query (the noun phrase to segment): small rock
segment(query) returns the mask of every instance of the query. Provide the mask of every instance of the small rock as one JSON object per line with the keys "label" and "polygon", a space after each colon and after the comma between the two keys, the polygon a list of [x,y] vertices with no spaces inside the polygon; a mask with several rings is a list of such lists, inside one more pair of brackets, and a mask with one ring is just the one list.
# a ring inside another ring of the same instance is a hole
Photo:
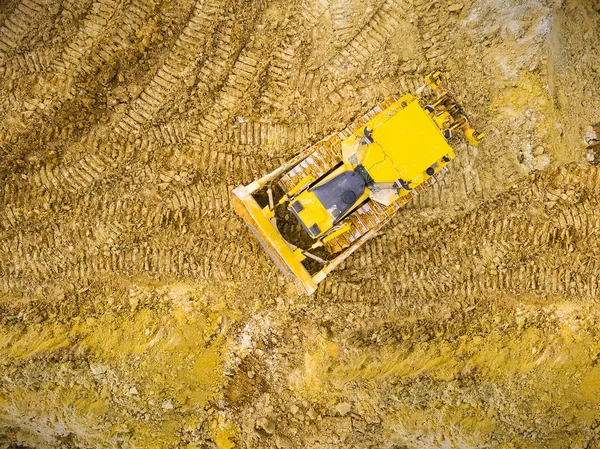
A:
{"label": "small rock", "polygon": [[112,94],[117,101],[122,102],[128,101],[129,97],[129,93],[127,89],[122,86],[118,86],[113,89]]}
{"label": "small rock", "polygon": [[105,373],[106,372],[106,368],[103,365],[99,364],[91,364],[90,367],[91,370],[94,375],[101,375]]}
{"label": "small rock", "polygon": [[185,78],[184,77],[184,82],[187,87],[190,88],[194,86],[196,82],[196,77],[193,75]]}
{"label": "small rock", "polygon": [[308,410],[307,415],[311,420],[315,420],[316,419],[318,415],[314,409],[312,407]]}
{"label": "small rock", "polygon": [[487,37],[494,37],[500,30],[500,24],[496,23],[490,26],[490,27],[487,31]]}
{"label": "small rock", "polygon": [[131,98],[135,100],[139,97],[143,90],[143,88],[137,85],[130,84],[127,88],[128,91]]}
{"label": "small rock", "polygon": [[267,418],[258,418],[255,424],[255,428],[258,430],[262,430],[266,433],[270,435],[274,432],[275,428],[274,424]]}
{"label": "small rock", "polygon": [[455,3],[449,6],[449,11],[452,12],[457,12],[461,10],[464,6],[462,3]]}
{"label": "small rock", "polygon": [[539,156],[544,153],[545,149],[543,148],[545,147],[539,146],[533,151],[533,155],[535,156]]}
{"label": "small rock", "polygon": [[117,71],[115,67],[111,67],[109,66],[103,68],[98,75],[98,79],[102,85],[106,86],[107,85],[117,76]]}
{"label": "small rock", "polygon": [[341,402],[343,403],[339,403],[336,407],[336,411],[339,415],[344,416],[350,412],[351,408],[351,404],[347,402]]}
{"label": "small rock", "polygon": [[129,389],[127,394],[130,395],[138,395],[138,392],[135,386]]}
{"label": "small rock", "polygon": [[281,435],[276,435],[275,438],[275,444],[278,449],[291,449],[293,448],[293,444],[291,440],[285,436]]}
{"label": "small rock", "polygon": [[535,163],[535,169],[540,171],[543,170],[550,164],[551,160],[549,156],[545,154],[543,154],[536,158]]}
{"label": "small rock", "polygon": [[299,408],[299,407],[294,404],[290,407],[290,410],[293,415],[297,415],[300,409]]}
{"label": "small rock", "polygon": [[170,410],[174,408],[174,407],[170,399],[163,401],[162,405],[161,405],[164,410]]}

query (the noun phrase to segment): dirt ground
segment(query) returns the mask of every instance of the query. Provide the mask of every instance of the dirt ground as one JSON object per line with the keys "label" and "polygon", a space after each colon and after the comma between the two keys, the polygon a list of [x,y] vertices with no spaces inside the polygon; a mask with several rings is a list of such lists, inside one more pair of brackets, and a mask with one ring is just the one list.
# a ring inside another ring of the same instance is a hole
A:
{"label": "dirt ground", "polygon": [[[596,0],[230,0],[1,0],[0,7],[0,448],[395,448],[600,448],[600,166],[600,149],[590,136],[600,119],[600,2]],[[441,69],[486,139],[476,149],[454,139],[457,157],[445,179],[399,213],[389,227],[334,272],[311,298],[296,296],[230,206],[230,189],[266,173],[327,134],[340,129],[389,95],[414,91],[432,68]]]}

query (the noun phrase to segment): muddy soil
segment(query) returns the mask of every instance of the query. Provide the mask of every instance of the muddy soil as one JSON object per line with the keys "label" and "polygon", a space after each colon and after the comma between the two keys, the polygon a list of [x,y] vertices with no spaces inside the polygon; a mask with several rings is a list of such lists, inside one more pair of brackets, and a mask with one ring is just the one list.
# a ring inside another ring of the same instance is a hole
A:
{"label": "muddy soil", "polygon": [[[8,0],[0,2],[0,447],[61,448],[600,448],[600,313],[597,306],[600,293],[600,153],[595,136],[600,122],[600,3],[596,0],[375,0],[197,0]],[[230,189],[267,173],[309,145],[345,125],[388,96],[414,91],[431,68],[441,69],[486,140],[476,149],[455,138],[456,160],[445,178],[399,213],[393,222],[325,281],[313,297],[297,297],[230,207]]]}

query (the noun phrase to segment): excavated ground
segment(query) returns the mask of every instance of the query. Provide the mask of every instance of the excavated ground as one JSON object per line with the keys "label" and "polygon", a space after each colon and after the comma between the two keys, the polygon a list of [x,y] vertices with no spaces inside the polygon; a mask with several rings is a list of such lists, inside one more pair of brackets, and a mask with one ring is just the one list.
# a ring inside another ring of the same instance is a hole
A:
{"label": "excavated ground", "polygon": [[[600,239],[600,159],[584,147],[584,130],[600,122],[600,3],[596,0],[297,0],[0,0],[0,447],[63,448],[596,448],[600,447]],[[432,68],[442,69],[486,140],[475,149],[455,139],[457,158],[445,179],[400,213],[388,227],[324,282],[313,297],[297,297],[230,207],[230,189],[266,173],[323,136],[342,127],[388,96],[413,91]]]}

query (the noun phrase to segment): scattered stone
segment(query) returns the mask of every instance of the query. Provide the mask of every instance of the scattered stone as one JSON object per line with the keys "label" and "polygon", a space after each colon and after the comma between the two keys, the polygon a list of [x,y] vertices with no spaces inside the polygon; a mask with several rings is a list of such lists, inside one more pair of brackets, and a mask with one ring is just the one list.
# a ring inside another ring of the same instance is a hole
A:
{"label": "scattered stone", "polygon": [[464,6],[462,3],[455,3],[451,5],[448,8],[450,12],[457,12],[461,10]]}
{"label": "scattered stone", "polygon": [[586,158],[587,162],[592,163],[595,161],[595,154],[592,152],[587,152],[586,154]]}
{"label": "scattered stone", "polygon": [[125,102],[129,100],[129,93],[127,89],[125,87],[121,86],[117,86],[112,92],[112,96],[119,102]]}
{"label": "scattered stone", "polygon": [[90,363],[90,368],[93,374],[96,375],[101,375],[105,373],[106,372],[106,368],[102,365],[100,364],[96,364],[92,363],[91,365]]}
{"label": "scattered stone", "polygon": [[278,449],[291,449],[293,448],[293,444],[291,440],[285,436],[281,435],[276,435],[275,438],[275,444]]}
{"label": "scattered stone", "polygon": [[161,405],[164,410],[170,410],[174,408],[174,407],[170,399],[163,401],[162,405]]}
{"label": "scattered stone", "polygon": [[293,415],[297,415],[299,412],[299,407],[294,404],[290,407],[290,410]]}
{"label": "scattered stone", "polygon": [[315,420],[316,419],[318,415],[314,409],[312,407],[308,410],[307,415],[311,420]]}
{"label": "scattered stone", "polygon": [[336,407],[336,411],[339,415],[344,416],[350,412],[351,408],[352,407],[350,403],[346,402],[341,402],[343,403],[339,403]]}
{"label": "scattered stone", "polygon": [[102,85],[106,86],[107,85],[117,76],[117,71],[115,67],[111,67],[109,66],[103,68],[98,75],[98,79]]}
{"label": "scattered stone", "polygon": [[144,89],[137,85],[132,84],[128,86],[127,85],[127,89],[131,98],[134,100],[137,99]]}
{"label": "scattered stone", "polygon": [[132,387],[128,390],[127,394],[130,395],[138,395],[138,392],[135,386],[133,387]]}
{"label": "scattered stone", "polygon": [[549,156],[545,154],[543,154],[536,158],[535,163],[535,169],[540,171],[543,170],[550,164],[551,160]]}
{"label": "scattered stone", "polygon": [[269,435],[272,435],[275,429],[275,428],[274,424],[267,418],[263,417],[256,420],[255,427],[258,430],[262,430]]}

